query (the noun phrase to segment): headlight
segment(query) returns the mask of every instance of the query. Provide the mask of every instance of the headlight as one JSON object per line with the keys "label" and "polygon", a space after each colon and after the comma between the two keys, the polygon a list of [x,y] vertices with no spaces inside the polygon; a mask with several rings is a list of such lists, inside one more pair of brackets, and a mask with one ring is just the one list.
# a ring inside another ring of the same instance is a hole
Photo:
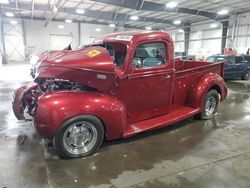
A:
{"label": "headlight", "polygon": [[38,69],[42,62],[40,61],[38,61],[34,66],[33,73],[34,71],[35,77],[36,78],[38,74]]}
{"label": "headlight", "polygon": [[39,56],[33,55],[30,60],[31,65],[35,65],[38,61],[39,58],[37,57]]}

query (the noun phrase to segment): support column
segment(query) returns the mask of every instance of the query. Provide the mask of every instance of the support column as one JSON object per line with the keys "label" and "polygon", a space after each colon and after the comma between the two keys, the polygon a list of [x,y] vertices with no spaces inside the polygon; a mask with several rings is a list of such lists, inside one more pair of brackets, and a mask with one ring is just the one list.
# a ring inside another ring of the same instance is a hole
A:
{"label": "support column", "polygon": [[184,51],[187,56],[188,54],[189,45],[190,37],[190,32],[191,28],[190,30],[190,24],[185,26],[184,25],[183,31],[184,29]]}
{"label": "support column", "polygon": [[24,56],[25,60],[27,60],[29,59],[27,52],[27,47],[26,43],[27,45],[26,33],[26,29],[24,21],[24,19],[22,19],[20,20],[21,24],[21,27],[23,40],[24,48],[24,52],[25,58]]}
{"label": "support column", "polygon": [[227,35],[228,29],[228,24],[229,26],[228,21],[223,21],[221,22],[222,26],[222,35],[221,39],[222,37],[221,44],[221,54],[225,53],[224,52],[224,50],[226,46]]}
{"label": "support column", "polygon": [[0,33],[0,38],[1,36],[0,41],[0,65],[4,64],[5,62],[4,63],[5,57],[4,59],[6,52],[5,44],[4,35],[4,29],[3,18],[1,14],[0,21],[0,30],[1,28]]}
{"label": "support column", "polygon": [[79,23],[77,23],[78,27],[78,48],[81,44],[81,24]]}

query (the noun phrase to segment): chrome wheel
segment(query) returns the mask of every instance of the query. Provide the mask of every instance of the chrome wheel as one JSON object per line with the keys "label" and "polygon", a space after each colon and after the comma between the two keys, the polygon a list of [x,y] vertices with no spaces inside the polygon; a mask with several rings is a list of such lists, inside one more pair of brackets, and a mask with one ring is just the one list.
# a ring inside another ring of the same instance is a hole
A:
{"label": "chrome wheel", "polygon": [[74,123],[68,127],[64,133],[63,138],[63,145],[64,147],[69,153],[74,154],[83,154],[89,152],[95,145],[97,141],[97,130],[93,124],[89,122],[85,121],[81,121],[81,122]]}
{"label": "chrome wheel", "polygon": [[245,79],[243,80],[249,80],[250,78],[250,72],[248,71],[246,72],[245,73],[243,78]]}
{"label": "chrome wheel", "polygon": [[205,112],[206,116],[210,116],[213,115],[214,111],[215,112],[217,102],[215,97],[214,96],[210,96],[209,98],[208,96],[205,106]]}

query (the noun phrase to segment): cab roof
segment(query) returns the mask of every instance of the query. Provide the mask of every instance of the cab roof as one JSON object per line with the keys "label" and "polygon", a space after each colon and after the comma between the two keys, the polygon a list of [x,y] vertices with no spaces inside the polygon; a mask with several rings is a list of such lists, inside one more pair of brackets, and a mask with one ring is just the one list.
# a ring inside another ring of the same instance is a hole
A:
{"label": "cab roof", "polygon": [[126,32],[121,32],[113,33],[106,35],[105,35],[94,40],[93,43],[94,44],[105,42],[118,41],[122,41],[125,43],[129,43],[133,40],[134,41],[151,39],[155,38],[157,39],[161,39],[170,40],[172,43],[172,39],[167,32],[159,31],[130,31]]}

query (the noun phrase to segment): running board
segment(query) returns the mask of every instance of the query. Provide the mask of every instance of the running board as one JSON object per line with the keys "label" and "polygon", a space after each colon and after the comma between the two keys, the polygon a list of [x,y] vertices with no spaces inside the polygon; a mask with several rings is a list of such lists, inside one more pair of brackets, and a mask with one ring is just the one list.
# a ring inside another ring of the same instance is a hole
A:
{"label": "running board", "polygon": [[185,106],[185,107],[180,108],[179,110],[175,110],[174,112],[164,115],[154,118],[148,120],[144,120],[133,124],[128,125],[129,128],[124,132],[123,136],[124,138],[132,136],[140,132],[150,131],[151,130],[167,126],[178,122],[193,116],[199,113],[199,109],[188,107]]}

